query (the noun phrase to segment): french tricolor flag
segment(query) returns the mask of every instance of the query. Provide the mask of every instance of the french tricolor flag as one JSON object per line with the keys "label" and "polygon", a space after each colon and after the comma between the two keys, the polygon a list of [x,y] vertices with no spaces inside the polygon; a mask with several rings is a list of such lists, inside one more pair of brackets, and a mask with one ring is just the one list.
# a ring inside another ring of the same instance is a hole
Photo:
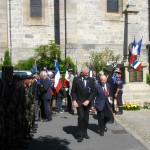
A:
{"label": "french tricolor flag", "polygon": [[59,69],[58,62],[59,61],[55,60],[55,82],[54,86],[56,90],[57,94],[62,86],[62,82],[61,82]]}
{"label": "french tricolor flag", "polygon": [[139,70],[141,68],[142,64],[142,63],[137,60],[135,60],[132,64],[132,65],[135,70]]}
{"label": "french tricolor flag", "polygon": [[137,45],[134,37],[134,41],[132,47],[131,53],[129,57],[129,64],[131,65],[134,61],[136,54],[137,56],[138,44]]}
{"label": "french tricolor flag", "polygon": [[90,63],[90,69],[89,67],[90,73],[89,71],[89,76],[92,77],[92,65]]}
{"label": "french tricolor flag", "polygon": [[68,72],[70,68],[69,65],[67,65],[66,70],[66,72],[64,80],[64,87],[68,87],[69,85],[69,80],[70,78]]}

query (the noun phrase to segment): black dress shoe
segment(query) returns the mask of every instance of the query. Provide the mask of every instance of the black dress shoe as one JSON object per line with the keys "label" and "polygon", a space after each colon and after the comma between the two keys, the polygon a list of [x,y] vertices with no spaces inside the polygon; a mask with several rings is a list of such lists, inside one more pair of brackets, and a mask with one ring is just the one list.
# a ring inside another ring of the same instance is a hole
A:
{"label": "black dress shoe", "polygon": [[114,120],[112,120],[107,123],[110,124],[114,123]]}
{"label": "black dress shoe", "polygon": [[117,113],[117,111],[115,110],[113,110],[113,113]]}
{"label": "black dress shoe", "polygon": [[47,122],[52,121],[52,119],[44,119],[43,122]]}
{"label": "black dress shoe", "polygon": [[104,136],[104,131],[100,131],[100,136]]}
{"label": "black dress shoe", "polygon": [[38,124],[33,124],[33,128],[37,128],[38,126]]}
{"label": "black dress shoe", "polygon": [[84,138],[89,139],[90,139],[90,136],[88,134],[84,134]]}
{"label": "black dress shoe", "polygon": [[124,113],[122,112],[119,112],[115,113],[115,115],[122,115]]}
{"label": "black dress shoe", "polygon": [[104,130],[104,132],[107,132],[107,127],[105,125]]}
{"label": "black dress shoe", "polygon": [[78,138],[78,142],[82,142],[83,138],[84,137],[80,136]]}

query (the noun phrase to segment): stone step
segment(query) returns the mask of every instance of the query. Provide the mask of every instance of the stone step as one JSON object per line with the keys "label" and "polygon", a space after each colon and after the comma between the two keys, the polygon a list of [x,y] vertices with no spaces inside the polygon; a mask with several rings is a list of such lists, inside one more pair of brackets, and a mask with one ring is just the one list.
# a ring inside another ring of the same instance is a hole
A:
{"label": "stone step", "polygon": [[126,101],[137,102],[143,103],[145,101],[150,101],[150,86],[148,84],[140,83],[127,83],[129,84],[125,84],[123,89],[123,93],[122,100],[126,102]]}

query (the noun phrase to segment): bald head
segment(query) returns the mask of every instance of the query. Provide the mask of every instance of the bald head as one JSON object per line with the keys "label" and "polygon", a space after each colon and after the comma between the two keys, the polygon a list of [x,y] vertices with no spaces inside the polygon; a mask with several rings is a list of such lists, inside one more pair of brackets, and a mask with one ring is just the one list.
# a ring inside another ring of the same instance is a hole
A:
{"label": "bald head", "polygon": [[42,79],[46,78],[47,74],[46,71],[42,71],[40,72],[40,76]]}
{"label": "bald head", "polygon": [[89,68],[85,66],[81,68],[81,72],[82,72],[84,76],[88,76],[89,72]]}
{"label": "bald head", "polygon": [[100,78],[100,80],[103,86],[107,81],[107,77],[104,75],[103,74]]}

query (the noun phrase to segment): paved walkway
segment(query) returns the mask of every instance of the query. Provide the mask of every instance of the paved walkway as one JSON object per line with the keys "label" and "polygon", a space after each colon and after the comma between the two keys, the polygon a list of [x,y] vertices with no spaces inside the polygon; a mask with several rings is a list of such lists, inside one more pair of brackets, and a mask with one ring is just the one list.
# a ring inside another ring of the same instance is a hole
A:
{"label": "paved walkway", "polygon": [[[108,130],[105,134],[104,137],[99,136],[99,132],[97,124],[97,120],[95,119],[94,115],[90,115],[90,120],[89,124],[88,133],[90,137],[90,139],[84,139],[83,142],[79,143],[77,142],[76,135],[77,116],[75,115],[71,115],[66,112],[53,116],[53,120],[50,122],[38,122],[39,127],[38,128],[37,132],[34,136],[32,141],[31,141],[27,150],[79,150],[77,149],[86,150],[110,150],[108,149],[115,150],[150,150],[148,143],[150,139],[150,134],[146,134],[144,130],[149,131],[150,131],[150,126],[148,122],[147,121],[150,116],[146,115],[148,118],[146,119],[145,119],[145,114],[148,114],[150,110],[140,110],[142,111],[129,112],[125,111],[123,115],[119,116],[116,116],[117,124],[107,124]],[[145,142],[138,138],[138,136],[134,137],[137,134],[133,134],[134,132],[136,133],[140,132],[139,135],[145,135],[145,139],[143,139]]]}
{"label": "paved walkway", "polygon": [[117,122],[121,124],[121,125],[137,139],[146,146],[148,150],[150,150],[150,109],[140,109],[142,110],[134,111],[124,111],[124,114],[119,116],[117,116],[115,117]]}

